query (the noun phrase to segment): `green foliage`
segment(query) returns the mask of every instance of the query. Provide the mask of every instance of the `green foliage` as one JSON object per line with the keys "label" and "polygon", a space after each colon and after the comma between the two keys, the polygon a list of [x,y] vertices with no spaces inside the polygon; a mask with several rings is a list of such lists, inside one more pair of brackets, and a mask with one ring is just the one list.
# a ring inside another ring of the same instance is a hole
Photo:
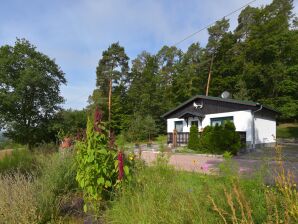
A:
{"label": "green foliage", "polygon": [[58,113],[57,114],[55,118],[55,119],[51,125],[51,129],[56,133],[58,139],[60,140],[64,138],[66,136],[76,136],[76,134],[80,132],[85,129],[86,129],[87,118],[87,114],[86,110],[75,110],[69,109],[67,110],[63,110]]}
{"label": "green foliage", "polygon": [[146,139],[150,142],[152,138],[156,135],[157,131],[157,129],[155,121],[149,114],[145,117],[140,114],[135,114],[131,119],[128,130],[127,129],[126,137],[128,141],[136,141],[146,140]]}
{"label": "green foliage", "polygon": [[17,172],[17,171],[24,174],[35,173],[38,169],[38,163],[34,154],[26,149],[16,149],[11,151],[11,153],[6,155],[1,159],[0,160],[0,173],[10,173]]}
{"label": "green foliage", "polygon": [[[99,204],[102,199],[110,196],[110,192],[119,186],[120,181],[118,179],[118,167],[117,152],[113,150],[108,147],[108,139],[107,135],[106,130],[103,124],[99,124],[100,131],[95,131],[92,121],[88,118],[87,125],[87,134],[86,140],[81,142],[77,142],[75,147],[77,151],[77,161],[78,165],[76,178],[78,182],[81,189],[83,190],[85,203],[84,207],[85,213],[88,209],[88,211],[97,214],[100,204]],[[128,168],[125,168],[126,173],[129,172]]]}
{"label": "green foliage", "polygon": [[190,128],[189,140],[188,144],[188,148],[192,150],[198,150],[199,148],[199,138],[198,127],[196,125],[192,125]]}
{"label": "green foliage", "polygon": [[48,130],[49,124],[58,110],[60,105],[64,100],[60,93],[60,85],[66,83],[64,74],[54,60],[36,50],[37,48],[24,39],[17,39],[14,46],[5,45],[0,48],[0,121],[5,129],[5,135],[19,143],[28,144],[31,148],[36,142],[49,141],[53,139],[52,133]]}
{"label": "green foliage", "polygon": [[298,139],[298,125],[297,123],[293,123],[289,124],[285,123],[287,124],[281,124],[277,126],[277,138],[294,138]]}
{"label": "green foliage", "polygon": [[225,151],[229,152],[234,155],[237,154],[237,153],[241,146],[239,134],[236,132],[235,127],[233,123],[229,121],[225,121],[224,125],[209,126],[205,127],[202,134],[201,134],[199,142],[200,142],[199,147],[201,151],[211,153],[217,153],[221,154],[225,152]]}

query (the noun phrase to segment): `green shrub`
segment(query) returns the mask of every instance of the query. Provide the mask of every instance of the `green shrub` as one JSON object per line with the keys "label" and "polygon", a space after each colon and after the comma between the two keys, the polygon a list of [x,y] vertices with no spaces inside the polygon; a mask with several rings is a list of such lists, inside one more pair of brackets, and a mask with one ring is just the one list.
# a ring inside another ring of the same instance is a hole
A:
{"label": "green shrub", "polygon": [[37,163],[35,155],[30,151],[26,149],[15,149],[17,150],[13,150],[11,154],[9,154],[5,155],[1,160],[0,158],[0,173],[7,172],[16,172],[16,171],[20,172],[24,174],[27,173],[32,173],[36,171],[37,171],[38,167],[38,163]]}
{"label": "green shrub", "polygon": [[227,121],[229,122],[225,122],[223,129],[222,138],[222,145],[221,147],[224,152],[226,150],[232,153],[234,155],[236,155],[241,146],[240,137],[240,136],[236,131],[235,125],[231,122]]}
{"label": "green shrub", "polygon": [[199,148],[199,144],[198,127],[196,125],[192,125],[190,128],[190,133],[189,137],[188,148],[192,150],[198,150]]}
{"label": "green shrub", "polygon": [[210,126],[205,127],[199,141],[199,146],[200,150],[205,152],[212,153],[222,154],[226,151],[230,152],[234,155],[237,154],[237,153],[241,146],[240,140],[240,136],[236,131],[235,127],[233,123],[229,121],[228,121],[221,125],[215,125],[214,127]]}

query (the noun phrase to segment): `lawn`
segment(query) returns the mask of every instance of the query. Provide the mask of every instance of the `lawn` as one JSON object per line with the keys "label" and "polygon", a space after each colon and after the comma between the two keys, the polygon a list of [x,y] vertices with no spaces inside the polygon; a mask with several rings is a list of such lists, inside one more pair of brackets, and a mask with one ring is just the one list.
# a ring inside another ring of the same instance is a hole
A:
{"label": "lawn", "polygon": [[298,123],[284,123],[286,124],[281,124],[277,126],[277,138],[298,138]]}

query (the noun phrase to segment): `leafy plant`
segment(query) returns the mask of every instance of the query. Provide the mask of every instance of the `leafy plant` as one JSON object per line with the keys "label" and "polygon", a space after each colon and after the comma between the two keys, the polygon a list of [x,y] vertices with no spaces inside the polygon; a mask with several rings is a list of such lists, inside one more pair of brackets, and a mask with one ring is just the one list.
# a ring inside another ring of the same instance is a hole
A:
{"label": "leafy plant", "polygon": [[101,120],[102,116],[98,109],[95,114],[94,124],[88,117],[87,126],[86,140],[77,142],[76,145],[78,166],[76,179],[83,191],[85,204],[84,209],[85,212],[89,211],[96,214],[100,207],[100,201],[111,196],[111,192],[120,187],[121,180],[123,173],[127,176],[129,175],[129,167],[123,164],[124,162],[123,154],[121,152],[117,153],[115,149],[114,140],[107,137],[107,131],[104,124]]}

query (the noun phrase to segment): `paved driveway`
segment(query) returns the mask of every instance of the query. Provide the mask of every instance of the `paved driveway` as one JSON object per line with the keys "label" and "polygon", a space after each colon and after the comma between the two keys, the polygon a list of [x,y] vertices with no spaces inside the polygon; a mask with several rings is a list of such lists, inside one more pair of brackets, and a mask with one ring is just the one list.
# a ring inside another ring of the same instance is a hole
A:
{"label": "paved driveway", "polygon": [[[258,171],[262,171],[263,172],[268,183],[272,183],[276,174],[277,167],[277,163],[275,159],[276,152],[271,148],[263,148],[255,151],[236,156],[232,160],[236,162],[238,168],[238,172],[242,175],[250,175]],[[169,164],[173,165],[176,169],[210,174],[215,173],[219,171],[218,165],[223,162],[223,158],[217,157],[210,157],[205,155],[191,154],[179,154],[168,154],[169,158]],[[284,161],[284,165],[285,169],[290,171],[294,174],[296,182],[298,183],[298,146],[294,145],[295,146],[283,146],[282,155]],[[152,163],[156,158],[159,152],[147,151],[142,151],[142,157],[148,164]]]}

